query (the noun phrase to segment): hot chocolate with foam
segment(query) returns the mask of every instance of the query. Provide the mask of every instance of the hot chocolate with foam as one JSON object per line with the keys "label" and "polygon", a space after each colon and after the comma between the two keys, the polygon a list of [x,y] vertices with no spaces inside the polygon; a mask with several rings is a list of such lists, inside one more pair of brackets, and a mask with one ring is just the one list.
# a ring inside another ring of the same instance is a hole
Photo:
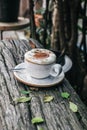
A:
{"label": "hot chocolate with foam", "polygon": [[51,51],[46,49],[42,49],[36,48],[38,49],[32,49],[32,50],[27,52],[25,55],[25,60],[33,63],[40,64],[50,64],[55,62],[56,61],[56,57],[54,53]]}
{"label": "hot chocolate with foam", "polygon": [[59,73],[59,69],[60,65],[56,64],[56,55],[51,51],[46,49],[36,48],[37,49],[33,49],[25,53],[25,60],[24,58],[26,65],[27,71],[28,71],[31,77],[39,79],[44,78],[45,78],[51,75],[51,76],[56,77]]}

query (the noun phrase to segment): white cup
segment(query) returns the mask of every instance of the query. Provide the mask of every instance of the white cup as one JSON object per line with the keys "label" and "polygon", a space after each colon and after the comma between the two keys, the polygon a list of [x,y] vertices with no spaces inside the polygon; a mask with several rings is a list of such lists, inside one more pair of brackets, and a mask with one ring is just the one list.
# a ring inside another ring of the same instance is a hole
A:
{"label": "white cup", "polygon": [[60,71],[61,67],[62,68],[60,64],[56,64],[56,55],[51,51],[46,49],[36,48],[34,49],[33,49],[25,53],[24,58],[24,60],[26,64],[27,72],[29,73],[31,77],[39,79],[46,78],[51,75],[51,76],[55,77],[59,75]]}

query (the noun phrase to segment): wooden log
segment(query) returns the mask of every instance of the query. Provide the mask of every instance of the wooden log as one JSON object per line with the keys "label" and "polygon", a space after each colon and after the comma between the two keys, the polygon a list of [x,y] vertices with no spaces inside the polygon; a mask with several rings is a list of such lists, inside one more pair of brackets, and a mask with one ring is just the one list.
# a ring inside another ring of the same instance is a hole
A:
{"label": "wooden log", "polygon": [[[32,49],[30,45],[27,41],[21,40],[23,41],[17,40],[3,40],[5,41],[0,41],[0,130],[87,130],[87,109],[79,97],[66,79],[60,84],[57,84],[59,85],[48,88],[41,88],[33,90],[30,89],[30,86],[25,85],[16,80],[14,76],[12,71],[9,71],[9,69],[13,68],[18,64],[24,61],[24,53],[29,50]],[[30,90],[30,94],[26,96],[28,96],[32,97],[30,102],[14,104],[13,100],[25,95],[21,93],[21,90]],[[41,117],[44,119],[44,123],[40,123],[32,124],[31,120],[35,117]],[[78,106],[78,112],[75,113],[70,109],[69,104],[70,101],[74,103]],[[45,103],[43,99],[45,95],[49,95],[55,97],[52,101]],[[61,95],[62,92],[67,92],[71,95],[68,99],[64,99]]]}

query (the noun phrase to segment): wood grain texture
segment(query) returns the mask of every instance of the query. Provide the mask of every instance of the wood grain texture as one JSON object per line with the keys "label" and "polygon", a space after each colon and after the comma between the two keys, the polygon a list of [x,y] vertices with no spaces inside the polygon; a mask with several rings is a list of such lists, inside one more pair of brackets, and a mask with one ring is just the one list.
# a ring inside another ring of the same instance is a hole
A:
{"label": "wood grain texture", "polygon": [[[14,67],[18,64],[24,61],[24,54],[26,51],[31,49],[30,44],[23,40],[22,41],[18,40],[3,40],[5,41],[0,41],[0,130],[87,130],[87,109],[86,107],[82,102],[79,97],[66,79],[60,84],[57,85],[50,88],[40,88],[36,90],[32,89],[29,95],[31,97],[31,101],[28,103],[24,103],[14,104],[13,100],[15,99],[13,98],[17,98],[24,95],[19,92],[22,90],[30,90],[30,87],[25,85],[21,83],[16,80],[13,74],[14,73],[8,70]],[[38,116],[42,117],[44,120],[44,122],[40,124],[35,124],[35,125],[31,123],[31,119],[34,117],[38,117]],[[71,101],[77,105],[78,107],[78,112],[74,113],[70,110],[69,105],[69,101]],[[44,103],[43,99],[45,95],[50,95],[54,97],[54,98],[55,99],[48,103]],[[66,92],[70,93],[70,98],[68,99],[63,99],[61,96],[61,92]]]}

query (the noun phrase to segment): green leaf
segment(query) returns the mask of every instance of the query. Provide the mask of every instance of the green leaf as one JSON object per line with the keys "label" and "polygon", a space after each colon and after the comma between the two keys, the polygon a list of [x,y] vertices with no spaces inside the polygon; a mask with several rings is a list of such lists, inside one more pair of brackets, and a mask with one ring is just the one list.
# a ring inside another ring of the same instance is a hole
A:
{"label": "green leaf", "polygon": [[49,102],[53,100],[55,98],[52,96],[47,95],[45,96],[44,97],[44,102]]}
{"label": "green leaf", "polygon": [[35,10],[34,13],[39,14],[44,14],[45,13],[45,9],[43,8],[37,10]]}
{"label": "green leaf", "polygon": [[41,117],[35,117],[33,118],[32,118],[31,122],[33,123],[31,124],[40,123],[44,122],[44,119]]}
{"label": "green leaf", "polygon": [[39,130],[45,130],[43,128],[39,128]]}
{"label": "green leaf", "polygon": [[27,102],[31,100],[31,97],[27,97],[23,96],[21,97],[20,97],[14,100],[16,103],[22,103]]}
{"label": "green leaf", "polygon": [[19,91],[23,94],[29,94],[30,92],[31,91],[27,91],[21,90],[23,91]]}
{"label": "green leaf", "polygon": [[68,92],[62,92],[61,95],[62,97],[67,99],[70,95]]}
{"label": "green leaf", "polygon": [[78,110],[78,109],[77,105],[72,102],[69,102],[69,106],[70,108],[73,112],[77,112]]}

